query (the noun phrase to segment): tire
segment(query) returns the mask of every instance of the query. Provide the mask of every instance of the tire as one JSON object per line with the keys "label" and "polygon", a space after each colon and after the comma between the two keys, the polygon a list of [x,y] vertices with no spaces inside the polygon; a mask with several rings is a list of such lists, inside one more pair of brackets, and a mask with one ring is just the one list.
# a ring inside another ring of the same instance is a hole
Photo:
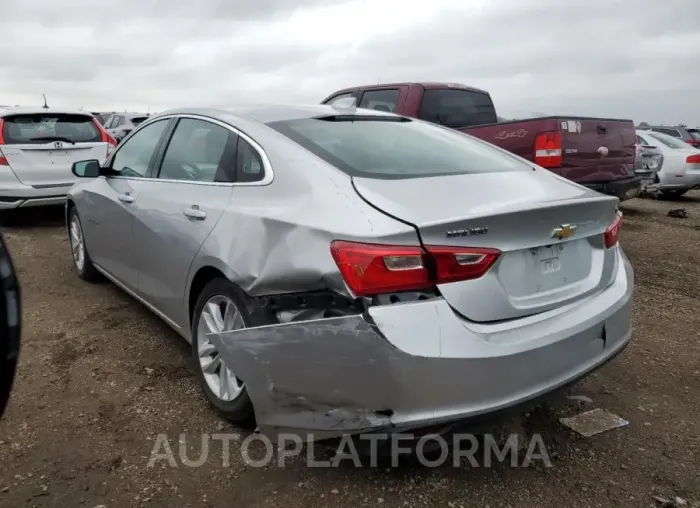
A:
{"label": "tire", "polygon": [[[69,240],[71,247],[71,252],[73,261],[73,265],[77,273],[80,278],[89,282],[97,282],[103,279],[101,274],[95,267],[88,253],[83,233],[81,220],[75,207],[72,207],[69,214],[68,230]],[[78,253],[82,248],[82,264],[79,260]],[[77,240],[81,241],[80,245],[76,245]],[[74,229],[77,228],[77,235]]]}
{"label": "tire", "polygon": [[[207,320],[212,318],[204,316],[205,305],[212,304],[217,306],[222,316],[225,312],[225,308],[229,303],[233,305],[239,318],[233,319],[233,323],[227,322],[225,330],[270,324],[271,319],[262,312],[255,302],[251,302],[239,288],[225,278],[215,278],[207,283],[198,297],[194,308],[191,333],[192,341],[192,355],[197,380],[211,406],[226,419],[237,424],[253,424],[255,420],[254,409],[243,380],[239,378],[222,362],[214,346],[203,335],[209,331],[214,331],[212,327],[207,325]],[[211,316],[211,307],[207,306],[206,316]],[[235,388],[230,381],[235,379]],[[205,320],[200,328],[201,319]],[[221,374],[226,368],[228,373]],[[205,368],[210,369],[205,375]],[[216,364],[217,360],[219,364],[218,370]]]}
{"label": "tire", "polygon": [[664,200],[676,200],[688,192],[687,190],[675,191],[670,191],[666,190],[668,191],[661,191],[659,195],[660,198]]}

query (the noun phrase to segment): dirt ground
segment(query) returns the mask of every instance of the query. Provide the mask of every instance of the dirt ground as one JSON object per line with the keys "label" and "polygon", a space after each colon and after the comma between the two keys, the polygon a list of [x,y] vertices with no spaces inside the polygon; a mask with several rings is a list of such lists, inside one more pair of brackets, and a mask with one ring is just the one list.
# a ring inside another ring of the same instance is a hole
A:
{"label": "dirt ground", "polygon": [[[90,285],[74,275],[60,208],[27,214],[19,225],[3,229],[20,275],[23,293],[23,341],[19,374],[9,409],[0,425],[0,507],[107,507],[153,506],[182,507],[281,506],[321,508],[326,506],[563,507],[662,506],[653,496],[684,499],[689,506],[700,505],[700,283],[700,193],[674,203],[646,200],[628,201],[621,242],[636,271],[633,342],[621,356],[577,387],[575,392],[592,400],[572,402],[569,412],[601,407],[631,422],[628,426],[584,439],[557,423],[556,414],[532,413],[529,431],[540,433],[552,459],[552,467],[511,468],[509,463],[484,468],[443,466],[432,470],[407,461],[396,467],[356,468],[346,462],[335,468],[312,468],[301,459],[262,468],[246,465],[236,444],[231,444],[230,465],[223,463],[220,444],[211,445],[209,459],[202,467],[187,467],[178,459],[175,468],[162,461],[147,467],[158,434],[165,434],[177,457],[178,434],[237,432],[246,437],[246,431],[222,422],[208,406],[195,383],[186,344],[147,310],[109,283]],[[688,210],[688,218],[667,217],[667,210],[682,207]],[[189,437],[190,458],[196,458],[202,446]]]}

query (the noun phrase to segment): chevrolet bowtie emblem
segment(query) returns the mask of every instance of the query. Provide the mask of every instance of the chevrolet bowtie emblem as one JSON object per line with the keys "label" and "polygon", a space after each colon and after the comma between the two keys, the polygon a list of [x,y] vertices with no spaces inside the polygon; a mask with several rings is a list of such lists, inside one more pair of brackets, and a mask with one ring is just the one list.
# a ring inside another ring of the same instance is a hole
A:
{"label": "chevrolet bowtie emblem", "polygon": [[551,237],[559,240],[563,240],[569,238],[574,234],[576,227],[575,225],[564,224],[557,228],[552,231]]}

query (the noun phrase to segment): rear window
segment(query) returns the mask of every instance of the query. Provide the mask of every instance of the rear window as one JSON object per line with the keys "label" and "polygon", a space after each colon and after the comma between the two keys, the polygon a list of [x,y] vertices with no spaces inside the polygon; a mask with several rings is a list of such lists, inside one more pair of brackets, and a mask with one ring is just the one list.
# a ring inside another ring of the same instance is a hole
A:
{"label": "rear window", "polygon": [[336,120],[311,118],[274,122],[268,125],[335,167],[350,175],[373,178],[393,179],[447,175],[530,170],[530,166],[491,145],[461,133],[427,123],[394,117],[358,116],[348,115],[328,117]]}
{"label": "rear window", "polygon": [[693,129],[688,131],[691,136],[696,140],[700,140],[700,131],[698,130]]}
{"label": "rear window", "polygon": [[142,117],[135,117],[131,118],[131,123],[136,126],[148,119],[148,116],[144,116]]}
{"label": "rear window", "polygon": [[102,134],[93,121],[93,117],[79,114],[55,114],[27,114],[7,116],[4,119],[2,133],[5,144],[40,144],[55,141],[69,141],[73,143],[88,142],[102,142]]}
{"label": "rear window", "polygon": [[690,148],[687,143],[674,137],[661,133],[653,131],[655,132],[649,132],[649,136],[659,141],[665,145],[671,148],[678,149],[686,149]]}
{"label": "rear window", "polygon": [[420,119],[453,128],[458,128],[484,124],[498,123],[498,120],[492,100],[488,94],[469,90],[453,89],[429,89],[424,92],[419,115]]}

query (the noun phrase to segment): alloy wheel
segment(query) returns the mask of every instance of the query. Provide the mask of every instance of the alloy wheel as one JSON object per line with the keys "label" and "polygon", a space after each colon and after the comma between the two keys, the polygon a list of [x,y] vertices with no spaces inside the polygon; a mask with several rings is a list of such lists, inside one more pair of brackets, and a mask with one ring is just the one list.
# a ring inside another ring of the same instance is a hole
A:
{"label": "alloy wheel", "polygon": [[197,331],[196,344],[199,362],[204,378],[209,388],[216,397],[225,402],[230,402],[240,397],[243,392],[244,384],[224,362],[215,346],[206,335],[212,333],[219,333],[244,328],[245,324],[239,310],[233,301],[227,297],[219,295],[210,298],[205,304],[200,314]]}
{"label": "alloy wheel", "polygon": [[81,225],[78,217],[74,215],[71,219],[70,230],[70,241],[73,258],[76,265],[79,271],[83,270],[85,263],[85,248]]}

